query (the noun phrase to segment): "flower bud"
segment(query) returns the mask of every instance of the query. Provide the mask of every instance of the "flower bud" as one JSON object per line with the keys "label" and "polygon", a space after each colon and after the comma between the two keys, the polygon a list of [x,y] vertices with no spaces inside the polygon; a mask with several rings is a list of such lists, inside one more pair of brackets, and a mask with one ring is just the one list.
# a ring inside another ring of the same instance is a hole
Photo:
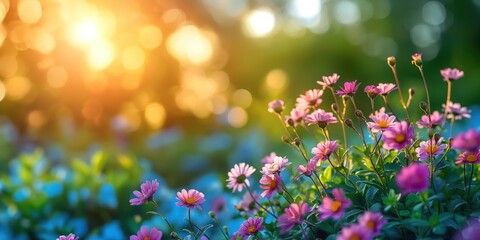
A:
{"label": "flower bud", "polygon": [[393,56],[391,56],[387,58],[387,62],[389,66],[393,68],[394,66],[395,68],[396,62],[396,58]]}
{"label": "flower bud", "polygon": [[362,111],[358,109],[355,111],[355,114],[358,118],[366,120],[364,119],[366,119],[365,116],[364,116]]}
{"label": "flower bud", "polygon": [[415,93],[415,89],[413,88],[409,88],[409,96],[412,97],[413,97],[413,96]]}
{"label": "flower bud", "polygon": [[293,127],[295,126],[295,124],[294,120],[290,117],[288,117],[286,121],[287,125]]}
{"label": "flower bud", "polygon": [[344,121],[344,122],[348,127],[353,128],[354,128],[353,125],[353,123],[351,119],[350,118],[346,118]]}
{"label": "flower bud", "polygon": [[216,216],[215,212],[211,211],[209,211],[208,214],[210,217],[210,218],[215,219],[216,217]]}
{"label": "flower bud", "polygon": [[435,141],[439,142],[437,141],[440,139],[440,135],[438,133],[434,133],[433,138],[434,136]]}
{"label": "flower bud", "polygon": [[170,235],[171,238],[174,239],[180,239],[178,234],[175,232],[171,232]]}
{"label": "flower bud", "polygon": [[338,111],[338,107],[336,103],[332,103],[331,106],[331,108],[333,112],[337,112]]}
{"label": "flower bud", "polygon": [[301,140],[297,137],[294,139],[294,143],[296,146],[300,146],[301,142]]}
{"label": "flower bud", "polygon": [[421,67],[423,64],[422,59],[422,55],[418,53],[416,53],[412,55],[412,64],[418,67]]}
{"label": "flower bud", "polygon": [[451,148],[453,139],[451,136],[450,139],[449,137],[447,141],[448,147],[449,148]]}
{"label": "flower bud", "polygon": [[223,233],[224,231],[227,235],[228,233],[228,227],[227,226],[223,226]]}
{"label": "flower bud", "polygon": [[422,101],[419,103],[419,107],[425,112],[428,113],[428,106],[426,102]]}
{"label": "flower bud", "polygon": [[281,100],[273,100],[275,101],[271,101],[268,105],[268,111],[274,113],[281,114],[283,112],[284,108],[284,102]]}
{"label": "flower bud", "polygon": [[285,136],[282,136],[281,139],[282,141],[288,144],[290,144],[290,140],[289,137]]}

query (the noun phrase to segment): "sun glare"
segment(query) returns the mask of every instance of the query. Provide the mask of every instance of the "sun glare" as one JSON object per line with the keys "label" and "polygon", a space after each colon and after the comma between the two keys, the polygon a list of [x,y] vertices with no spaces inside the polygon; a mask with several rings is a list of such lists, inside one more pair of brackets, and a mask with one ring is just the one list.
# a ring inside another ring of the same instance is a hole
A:
{"label": "sun glare", "polygon": [[94,42],[100,38],[100,34],[99,25],[93,20],[83,20],[73,26],[71,34],[71,38],[72,42],[78,45],[81,45],[86,44],[86,45],[90,44]]}

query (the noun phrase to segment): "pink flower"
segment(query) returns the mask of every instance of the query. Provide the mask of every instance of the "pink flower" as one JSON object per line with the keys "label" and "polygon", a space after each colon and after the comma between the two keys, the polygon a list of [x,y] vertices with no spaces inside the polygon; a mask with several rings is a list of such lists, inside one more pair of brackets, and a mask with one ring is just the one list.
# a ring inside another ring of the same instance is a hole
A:
{"label": "pink flower", "polygon": [[409,146],[412,142],[415,136],[414,127],[405,121],[401,122],[396,122],[393,127],[390,128],[383,132],[384,143],[383,147],[388,150],[393,150],[391,149],[400,150],[404,148],[404,147]]}
{"label": "pink flower", "polygon": [[297,204],[298,203],[293,203],[287,208],[286,208],[284,213],[278,217],[278,224],[281,229],[279,234],[283,234],[286,232],[290,231],[295,225],[299,225],[303,222],[303,218],[307,215],[310,210],[310,208],[307,204],[302,201],[301,201]]}
{"label": "pink flower", "polygon": [[228,181],[227,187],[233,189],[233,192],[237,191],[237,189],[240,193],[243,189],[243,186],[246,185],[246,186],[250,186],[250,182],[249,182],[248,178],[254,171],[255,173],[255,169],[249,165],[245,163],[240,163],[240,165],[236,164],[234,166],[230,171],[228,174],[229,179],[228,177],[227,181]]}
{"label": "pink flower", "polygon": [[340,218],[344,213],[347,208],[351,206],[351,201],[347,198],[346,198],[342,189],[336,188],[334,189],[333,189],[332,193],[335,199],[328,197],[323,198],[322,203],[318,210],[320,214],[320,220],[324,220],[330,217],[334,218],[335,219],[340,219]]}
{"label": "pink flower", "polygon": [[379,94],[385,96],[387,95],[394,90],[398,89],[397,88],[395,84],[389,83],[379,83],[378,87],[377,87],[379,90]]}
{"label": "pink flower", "polygon": [[372,237],[377,235],[380,234],[382,228],[387,222],[387,220],[383,219],[382,213],[378,212],[374,213],[369,211],[366,211],[365,213],[360,216],[359,215],[358,222],[359,220],[359,225],[370,230],[372,233]]}
{"label": "pink flower", "polygon": [[352,96],[356,93],[356,92],[360,84],[360,82],[357,86],[356,81],[349,82],[345,82],[343,88],[340,89],[342,90],[337,90],[337,94],[341,96],[347,96],[345,95]]}
{"label": "pink flower", "polygon": [[266,164],[262,168],[261,173],[265,175],[268,175],[282,172],[285,168],[287,166],[292,164],[290,163],[286,157],[283,157],[275,156],[272,163]]}
{"label": "pink flower", "polygon": [[[416,122],[418,127],[421,128],[425,127],[426,128],[434,128],[442,123],[443,119],[443,114],[440,114],[438,111],[434,111],[429,118],[428,114],[423,115],[420,120]],[[431,118],[431,122],[430,120]]]}
{"label": "pink flower", "polygon": [[136,235],[131,235],[129,239],[132,240],[160,240],[162,237],[163,233],[156,228],[154,226],[149,233],[148,227],[142,226],[140,230],[138,231]]}
{"label": "pink flower", "polygon": [[454,81],[459,79],[464,76],[464,72],[457,69],[455,68],[453,69],[449,68],[445,68],[447,69],[440,70],[440,72],[444,79],[444,81]]}
{"label": "pink flower", "polygon": [[421,192],[425,190],[429,187],[429,175],[430,173],[427,165],[419,163],[414,163],[409,166],[403,167],[399,173],[396,178],[396,182],[402,193],[402,194],[406,194],[414,192]]}
{"label": "pink flower", "polygon": [[178,206],[183,206],[192,209],[195,207],[201,209],[200,204],[205,203],[204,194],[194,189],[192,189],[188,190],[188,192],[184,189],[183,189],[179,192],[177,192],[177,200],[180,200],[175,204]]}
{"label": "pink flower", "polygon": [[295,126],[303,120],[308,113],[306,109],[305,108],[301,108],[297,107],[293,109],[292,109],[289,116],[287,116],[287,121],[289,117],[291,119],[294,121]]}
{"label": "pink flower", "polygon": [[458,103],[452,103],[451,100],[448,104],[448,109],[445,108],[445,104],[442,104],[442,107],[444,111],[444,113],[446,109],[448,111],[447,115],[447,118],[450,119],[454,118],[455,120],[459,120],[463,118],[469,118],[471,117],[470,112],[470,110],[465,107],[463,107]]}
{"label": "pink flower", "polygon": [[259,217],[250,217],[241,225],[239,230],[238,232],[243,238],[247,238],[250,236],[254,235],[263,230],[264,230],[263,223],[263,218]]}
{"label": "pink flower", "polygon": [[471,151],[473,152],[467,151],[458,155],[457,161],[454,163],[459,164],[479,164],[480,162],[480,150],[478,151]]}
{"label": "pink flower", "polygon": [[418,53],[416,53],[412,55],[412,64],[413,64],[417,66],[421,66],[422,64],[422,54]]}
{"label": "pink flower", "polygon": [[59,236],[56,240],[77,240],[80,238],[76,236],[75,235],[71,233],[66,236],[64,235]]}
{"label": "pink flower", "polygon": [[332,153],[333,153],[338,150],[339,146],[336,140],[330,141],[326,140],[328,141],[318,143],[316,147],[312,148],[311,153],[315,155],[311,160],[316,161],[318,165],[318,160],[324,161],[328,159]]}
{"label": "pink flower", "polygon": [[317,89],[310,89],[312,90],[307,90],[304,95],[299,95],[301,96],[296,99],[296,107],[306,109],[310,107],[316,107],[321,104],[322,100],[321,97],[323,94],[323,90]]}
{"label": "pink flower", "polygon": [[379,132],[380,131],[384,131],[389,128],[393,126],[394,126],[394,122],[396,118],[395,116],[389,116],[389,115],[385,113],[385,108],[381,107],[380,111],[376,111],[375,114],[371,114],[370,117],[373,121],[374,122],[367,122],[367,127],[370,128],[373,133]]}
{"label": "pink flower", "polygon": [[341,232],[339,236],[337,236],[337,240],[369,240],[373,239],[373,237],[371,231],[363,226],[356,224],[351,225],[346,227],[343,227]]}
{"label": "pink flower", "polygon": [[380,94],[380,90],[377,86],[371,85],[369,85],[364,88],[365,93],[367,93],[368,97],[372,99],[373,99],[378,95]]}
{"label": "pink flower", "polygon": [[442,144],[442,142],[443,138],[439,138],[437,142],[433,136],[430,140],[424,141],[421,142],[419,147],[415,150],[419,159],[422,160],[428,159],[430,157],[435,157],[443,153],[446,148],[447,148],[447,144]]}
{"label": "pink flower", "polygon": [[271,152],[271,153],[263,158],[261,159],[263,160],[261,160],[263,164],[273,163],[274,156],[275,157],[277,156],[275,152]]}
{"label": "pink flower", "polygon": [[[256,192],[252,192],[252,194],[251,194],[247,192],[244,195],[241,202],[237,205],[237,209],[238,209],[245,212],[250,214],[254,214],[258,209],[256,203],[257,202],[259,202],[260,198],[260,197]],[[253,198],[252,196],[253,194]]]}
{"label": "pink flower", "polygon": [[277,113],[280,114],[284,109],[284,102],[281,100],[273,100],[275,101],[271,101],[268,105],[268,111],[273,113]]}
{"label": "pink flower", "polygon": [[157,190],[159,186],[159,184],[157,180],[156,179],[152,181],[146,181],[145,183],[141,184],[141,192],[136,190],[132,193],[137,197],[133,198],[129,201],[131,205],[141,205],[146,202],[152,200],[154,194]]}
{"label": "pink flower", "polygon": [[337,123],[338,121],[333,115],[333,113],[324,111],[323,109],[319,109],[310,114],[305,117],[305,121],[308,125],[317,124],[322,128],[326,127],[328,123]]}
{"label": "pink flower", "polygon": [[275,192],[283,193],[282,186],[282,181],[281,177],[277,174],[272,174],[270,175],[263,175],[261,179],[260,180],[260,187],[265,190],[261,193],[261,196],[270,199]]}
{"label": "pink flower", "polygon": [[306,166],[300,165],[297,168],[297,169],[299,173],[295,178],[297,180],[299,179],[301,175],[310,176],[314,173],[313,172],[317,171],[316,167],[317,163],[317,160],[310,159],[312,160],[309,160]]}
{"label": "pink flower", "polygon": [[219,196],[214,199],[211,205],[211,210],[218,215],[219,214],[223,211],[225,210],[226,206],[226,202],[225,197],[221,196]]}
{"label": "pink flower", "polygon": [[472,151],[473,152],[479,149],[480,147],[480,132],[474,129],[471,129],[466,132],[463,132],[453,139],[452,144],[452,148],[460,150],[468,151]]}
{"label": "pink flower", "polygon": [[340,77],[337,73],[334,73],[330,76],[322,76],[322,80],[324,81],[317,81],[318,84],[322,86],[323,86],[324,90],[327,87],[331,87],[337,82]]}

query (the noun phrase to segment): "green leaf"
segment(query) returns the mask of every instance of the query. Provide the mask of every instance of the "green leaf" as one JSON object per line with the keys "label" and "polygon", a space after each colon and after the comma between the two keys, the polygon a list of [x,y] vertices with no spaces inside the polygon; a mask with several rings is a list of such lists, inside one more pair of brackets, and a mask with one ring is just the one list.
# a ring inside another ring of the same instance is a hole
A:
{"label": "green leaf", "polygon": [[330,166],[328,166],[323,172],[321,175],[321,180],[324,182],[330,182],[330,181],[332,177],[332,167]]}
{"label": "green leaf", "polygon": [[441,224],[433,228],[433,233],[437,235],[444,235],[446,233],[446,229],[445,225]]}

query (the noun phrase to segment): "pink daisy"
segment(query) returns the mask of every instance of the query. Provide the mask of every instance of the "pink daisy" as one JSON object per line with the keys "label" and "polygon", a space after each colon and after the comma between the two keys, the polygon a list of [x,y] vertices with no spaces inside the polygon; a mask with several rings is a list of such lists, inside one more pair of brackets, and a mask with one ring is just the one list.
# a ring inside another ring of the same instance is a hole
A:
{"label": "pink daisy", "polygon": [[291,165],[291,164],[286,157],[283,157],[275,156],[272,163],[265,164],[261,171],[262,174],[267,175],[283,172],[281,171],[285,170],[285,167]]}
{"label": "pink daisy", "polygon": [[281,229],[279,234],[283,234],[286,232],[290,231],[295,225],[299,225],[303,222],[303,218],[307,215],[310,210],[310,208],[307,204],[302,201],[301,201],[297,204],[298,203],[293,203],[287,208],[286,208],[284,213],[278,217],[278,225]]}
{"label": "pink daisy", "polygon": [[250,214],[254,214],[258,209],[256,203],[257,202],[259,202],[260,198],[260,197],[256,192],[252,192],[252,194],[248,193],[245,193],[241,201],[237,206],[237,209],[247,213]]}
{"label": "pink daisy", "polygon": [[145,183],[141,184],[141,192],[136,190],[132,193],[137,197],[130,199],[130,201],[129,201],[131,205],[141,205],[146,202],[152,200],[154,194],[157,190],[159,186],[159,184],[157,180],[156,179],[152,181],[146,181]]}
{"label": "pink daisy", "polygon": [[337,94],[341,96],[353,96],[356,92],[357,91],[360,84],[356,84],[357,80],[350,82],[345,82],[343,88],[340,89],[342,90],[337,90]]}
{"label": "pink daisy", "polygon": [[430,172],[427,165],[419,163],[414,163],[409,166],[403,167],[399,173],[396,178],[396,182],[402,193],[402,194],[406,194],[414,192],[421,192],[425,190],[429,187],[429,176]]}
{"label": "pink daisy", "polygon": [[478,151],[469,152],[471,151],[462,152],[464,153],[458,155],[457,161],[454,163],[459,164],[479,164],[480,162],[480,150]]}
{"label": "pink daisy", "polygon": [[175,204],[178,206],[183,206],[192,209],[195,207],[201,209],[200,204],[205,203],[204,194],[194,189],[192,189],[188,190],[188,192],[184,189],[183,189],[179,192],[177,192],[177,200],[180,200]]}
{"label": "pink daisy", "polygon": [[370,128],[373,133],[379,132],[380,131],[384,131],[389,128],[393,126],[396,118],[395,116],[389,116],[389,115],[385,113],[385,108],[381,107],[380,111],[376,111],[375,114],[371,114],[370,117],[373,121],[374,122],[367,122],[367,127]]}
{"label": "pink daisy", "polygon": [[261,179],[260,180],[260,187],[265,190],[261,193],[261,196],[270,199],[276,191],[277,192],[281,193],[283,192],[282,187],[282,181],[281,177],[277,174],[272,174],[270,175],[263,175]]}
{"label": "pink daisy", "polygon": [[454,81],[459,79],[464,76],[464,72],[457,69],[455,68],[453,69],[449,68],[445,68],[447,69],[440,70],[440,72],[444,79],[444,81]]}
{"label": "pink daisy", "polygon": [[56,240],[77,240],[80,238],[76,236],[75,235],[71,233],[66,236],[64,235],[59,236]]}
{"label": "pink daisy", "polygon": [[453,139],[452,144],[452,148],[460,150],[468,151],[472,151],[473,152],[479,149],[480,149],[480,131],[478,131],[474,129],[471,129],[466,132],[463,132],[459,134]]}
{"label": "pink daisy", "polygon": [[430,117],[426,114],[422,116],[420,120],[416,122],[418,127],[421,128],[425,127],[426,128],[434,128],[442,123],[443,119],[443,114],[441,114],[437,111],[434,111],[430,116]]}
{"label": "pink daisy", "polygon": [[310,107],[316,107],[321,104],[322,100],[321,97],[323,94],[323,90],[317,89],[310,89],[305,92],[305,94],[299,95],[301,96],[296,99],[296,107],[306,109]]}
{"label": "pink daisy", "polygon": [[326,111],[322,109],[318,109],[305,117],[305,121],[308,125],[317,124],[322,128],[326,127],[328,123],[336,123],[339,121],[332,115],[334,114],[330,112],[326,112]]}
{"label": "pink daisy", "polygon": [[307,114],[308,114],[307,109],[303,108],[295,107],[297,108],[292,109],[289,116],[287,116],[287,121],[289,118],[292,119],[294,122],[295,126],[303,121],[303,120]]}
{"label": "pink daisy", "polygon": [[263,222],[263,218],[259,217],[250,217],[241,225],[239,230],[238,232],[243,238],[247,238],[253,235],[255,235],[259,232],[263,230],[264,230]]}
{"label": "pink daisy", "polygon": [[301,175],[310,176],[314,173],[313,172],[317,171],[316,167],[317,163],[317,161],[312,159],[310,160],[309,160],[306,166],[300,165],[297,168],[297,169],[299,173],[295,178],[297,180],[299,179]]}
{"label": "pink daisy", "polygon": [[311,160],[316,161],[318,165],[318,160],[324,161],[328,159],[332,153],[333,153],[338,150],[339,146],[336,140],[330,141],[326,140],[328,141],[323,142],[319,142],[316,147],[312,148],[311,153],[315,155]]}
{"label": "pink daisy", "polygon": [[387,222],[387,220],[383,219],[382,213],[378,212],[374,213],[370,211],[366,211],[366,212],[359,216],[358,221],[359,221],[359,225],[364,227],[368,229],[372,232],[372,236],[376,236],[376,235],[380,234],[382,228]]}
{"label": "pink daisy", "polygon": [[271,153],[263,158],[261,159],[263,160],[261,160],[263,164],[273,163],[274,156],[275,157],[277,156],[275,152],[271,152]]}
{"label": "pink daisy", "polygon": [[268,111],[273,113],[277,113],[280,114],[284,109],[284,102],[281,100],[273,100],[275,101],[271,101],[268,105]]}
{"label": "pink daisy", "polygon": [[338,219],[342,216],[346,209],[352,205],[351,201],[347,198],[346,198],[342,189],[336,188],[334,189],[333,189],[332,193],[335,199],[328,197],[323,198],[322,203],[318,210],[320,214],[320,220],[324,220],[330,217],[335,218],[333,219]]}
{"label": "pink daisy", "polygon": [[322,80],[324,81],[317,81],[318,84],[322,86],[323,86],[324,90],[327,87],[331,87],[337,82],[340,77],[341,76],[336,73],[334,73],[330,76],[322,76]]}
{"label": "pink daisy", "polygon": [[368,97],[372,99],[373,99],[378,95],[380,94],[380,90],[377,86],[371,85],[369,85],[364,88],[365,93],[367,93]]}
{"label": "pink daisy", "polygon": [[392,92],[393,91],[397,89],[396,85],[391,83],[379,83],[378,87],[377,87],[379,90],[379,94],[385,96]]}
{"label": "pink daisy", "polygon": [[131,235],[129,239],[132,240],[160,240],[162,237],[163,233],[156,228],[154,226],[149,233],[148,227],[142,226],[140,230],[138,231],[136,235]]}
{"label": "pink daisy", "polygon": [[452,119],[453,118],[456,120],[460,120],[463,118],[469,118],[471,117],[470,113],[471,111],[465,107],[463,107],[458,103],[452,103],[451,100],[448,104],[448,109],[445,108],[445,104],[442,104],[443,111],[447,110],[448,111],[447,116],[448,119]]}
{"label": "pink daisy", "polygon": [[414,127],[405,121],[401,122],[397,122],[390,128],[383,132],[383,136],[384,142],[383,147],[388,150],[400,150],[407,146],[411,144],[415,136]]}
{"label": "pink daisy", "polygon": [[433,136],[430,140],[424,141],[421,142],[419,147],[415,149],[417,156],[420,160],[424,160],[429,158],[430,157],[435,157],[442,154],[447,147],[447,144],[442,144],[443,138],[439,138],[437,142]]}
{"label": "pink daisy", "polygon": [[237,191],[237,189],[240,193],[243,189],[243,186],[246,185],[246,186],[250,186],[250,184],[248,178],[252,173],[256,171],[254,168],[249,165],[245,163],[240,163],[240,165],[236,164],[234,166],[230,171],[228,174],[229,179],[228,177],[227,181],[228,181],[227,187],[233,189],[233,192]]}
{"label": "pink daisy", "polygon": [[356,224],[354,224],[349,226],[343,227],[341,233],[337,236],[337,240],[369,240],[373,239],[373,237],[371,231],[363,226]]}

